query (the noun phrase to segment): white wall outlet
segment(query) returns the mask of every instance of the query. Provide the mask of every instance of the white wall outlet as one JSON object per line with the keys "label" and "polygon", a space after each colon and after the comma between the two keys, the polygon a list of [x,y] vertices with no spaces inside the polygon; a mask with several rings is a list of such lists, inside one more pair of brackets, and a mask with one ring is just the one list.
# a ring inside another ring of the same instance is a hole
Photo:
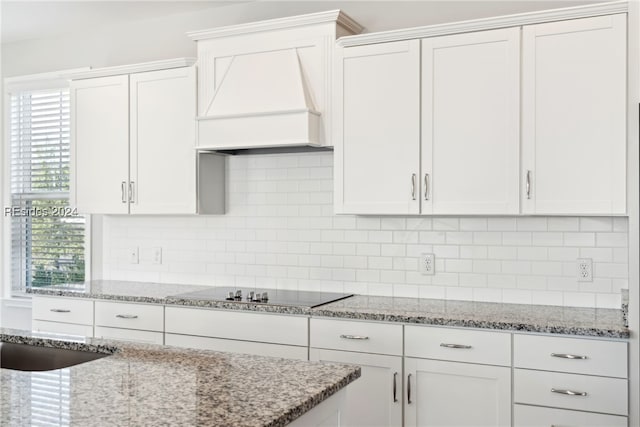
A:
{"label": "white wall outlet", "polygon": [[162,248],[160,247],[152,247],[151,250],[152,256],[151,263],[154,264],[162,264]]}
{"label": "white wall outlet", "polygon": [[419,270],[422,275],[435,275],[435,255],[432,253],[421,253],[419,261]]}
{"label": "white wall outlet", "polygon": [[577,280],[580,282],[592,282],[593,278],[592,259],[588,258],[578,258],[577,261]]}
{"label": "white wall outlet", "polygon": [[128,249],[128,255],[129,263],[134,264],[138,264],[139,262],[139,252],[138,247],[132,247]]}

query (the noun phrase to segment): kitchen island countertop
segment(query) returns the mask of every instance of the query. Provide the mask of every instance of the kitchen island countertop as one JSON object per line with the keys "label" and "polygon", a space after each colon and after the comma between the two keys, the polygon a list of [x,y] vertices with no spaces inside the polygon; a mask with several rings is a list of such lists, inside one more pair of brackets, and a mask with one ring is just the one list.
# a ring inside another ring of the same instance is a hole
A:
{"label": "kitchen island countertop", "polygon": [[[67,419],[63,424],[82,426],[146,425],[267,426],[283,426],[293,421],[331,396],[360,376],[360,368],[355,366],[330,364],[199,350],[101,340],[89,338],[67,337],[24,331],[0,329],[0,341],[81,350],[112,354],[107,357],[55,371],[33,372],[0,369],[0,425],[31,425],[38,405],[32,398],[43,390],[36,390],[37,379],[45,373],[60,406],[60,419]],[[61,378],[58,388],[50,377],[52,372],[54,378]]]}

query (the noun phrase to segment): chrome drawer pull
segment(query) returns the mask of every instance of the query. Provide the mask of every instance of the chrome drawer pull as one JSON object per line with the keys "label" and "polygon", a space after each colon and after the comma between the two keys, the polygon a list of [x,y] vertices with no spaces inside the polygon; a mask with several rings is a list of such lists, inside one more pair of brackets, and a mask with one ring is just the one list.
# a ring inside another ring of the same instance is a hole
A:
{"label": "chrome drawer pull", "polygon": [[68,309],[67,309],[50,309],[51,312],[60,313],[68,313],[72,311]]}
{"label": "chrome drawer pull", "polygon": [[122,314],[118,314],[114,317],[125,319],[137,319],[138,317],[138,315]]}
{"label": "chrome drawer pull", "polygon": [[344,334],[340,335],[340,338],[346,339],[357,340],[369,340],[369,337],[367,336],[351,335],[347,335]]}
{"label": "chrome drawer pull", "polygon": [[561,394],[573,396],[587,396],[587,392],[581,392],[569,390],[551,388],[551,392]]}
{"label": "chrome drawer pull", "polygon": [[555,353],[551,353],[551,356],[554,357],[568,359],[575,359],[584,360],[589,358],[586,356],[569,354]]}
{"label": "chrome drawer pull", "polygon": [[440,346],[441,347],[457,349],[470,349],[473,347],[469,345],[453,344],[445,343],[441,343]]}

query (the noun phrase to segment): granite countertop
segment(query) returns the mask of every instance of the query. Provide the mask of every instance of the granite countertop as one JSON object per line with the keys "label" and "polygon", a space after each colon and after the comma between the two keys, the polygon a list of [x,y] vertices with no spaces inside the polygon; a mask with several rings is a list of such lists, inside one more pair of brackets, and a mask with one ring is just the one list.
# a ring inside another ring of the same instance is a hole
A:
{"label": "granite countertop", "polygon": [[515,304],[428,299],[368,296],[357,295],[350,298],[312,309],[312,315],[339,318],[396,322],[459,327],[484,328],[499,330],[591,336],[613,338],[629,338],[629,330],[624,325],[622,310],[610,309]]}
{"label": "granite countertop", "polygon": [[266,426],[282,426],[291,422],[359,377],[361,369],[354,366],[302,361],[161,346],[107,341],[88,338],[75,338],[4,329],[0,329],[0,341],[108,353],[110,356],[64,369],[34,373],[0,368],[0,425],[31,425],[37,418],[38,405],[36,396],[43,391],[37,389],[38,380],[45,377],[55,396],[55,406],[47,409],[57,420],[64,420],[63,424],[82,426],[147,425]]}
{"label": "granite countertop", "polygon": [[208,289],[212,286],[155,283],[124,281],[95,280],[79,284],[70,284],[28,288],[27,293],[42,295],[72,297],[96,299],[116,301],[174,305],[231,310],[253,311],[297,315],[309,315],[311,311],[309,307],[286,305],[266,304],[241,301],[219,301],[186,299],[175,295]]}
{"label": "granite countertop", "polygon": [[589,308],[498,303],[373,296],[359,295],[311,309],[306,307],[226,301],[193,300],[181,298],[173,295],[211,288],[206,286],[115,281],[92,281],[79,285],[54,286],[43,288],[32,288],[29,292],[35,294],[163,304],[234,310],[240,310],[353,319],[489,329],[603,337],[612,338],[629,338],[629,331],[625,324],[623,310],[615,309]]}

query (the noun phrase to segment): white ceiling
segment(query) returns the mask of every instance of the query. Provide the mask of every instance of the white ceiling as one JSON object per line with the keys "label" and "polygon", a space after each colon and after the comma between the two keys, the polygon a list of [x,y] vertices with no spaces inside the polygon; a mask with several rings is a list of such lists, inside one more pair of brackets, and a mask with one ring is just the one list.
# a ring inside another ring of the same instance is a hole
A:
{"label": "white ceiling", "polygon": [[58,1],[4,0],[0,0],[1,26],[0,37],[3,43],[9,43],[26,40],[44,38],[119,22],[131,21],[211,8],[245,2],[249,0],[232,0],[224,1],[220,0],[194,1],[183,0],[165,1],[128,1],[114,0],[108,1],[92,0]]}
{"label": "white ceiling", "polygon": [[[45,38],[72,32],[84,31],[101,26],[180,13],[195,12],[206,9],[224,7],[251,2],[251,0],[220,0],[126,1],[118,0],[104,1],[92,0],[56,1],[0,0],[1,26],[0,38],[3,43]],[[254,5],[270,17],[286,16],[320,10],[343,9],[370,31],[377,31],[509,14],[602,2],[607,0],[423,0],[401,1],[357,0],[345,1],[323,0],[270,1],[266,0]]]}

